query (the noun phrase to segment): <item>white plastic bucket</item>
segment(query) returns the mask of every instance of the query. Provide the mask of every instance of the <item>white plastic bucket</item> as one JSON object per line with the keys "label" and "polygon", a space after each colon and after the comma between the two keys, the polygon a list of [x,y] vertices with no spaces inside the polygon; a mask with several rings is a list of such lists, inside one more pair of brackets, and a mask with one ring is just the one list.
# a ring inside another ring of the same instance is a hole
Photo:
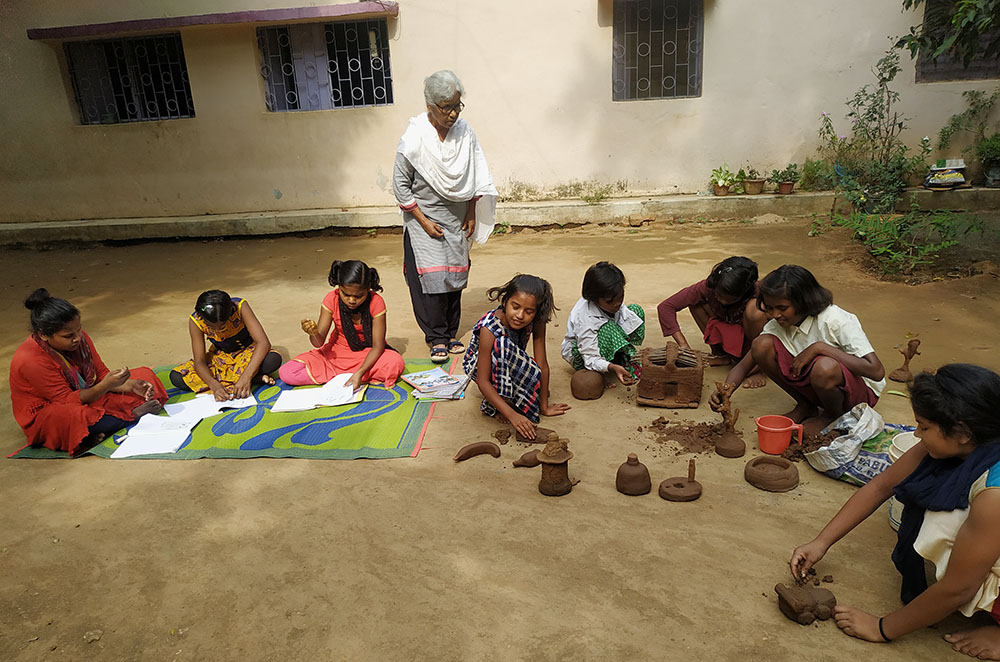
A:
{"label": "white plastic bucket", "polygon": [[894,462],[896,461],[919,441],[913,432],[902,432],[894,437],[892,441],[888,452],[890,459]]}

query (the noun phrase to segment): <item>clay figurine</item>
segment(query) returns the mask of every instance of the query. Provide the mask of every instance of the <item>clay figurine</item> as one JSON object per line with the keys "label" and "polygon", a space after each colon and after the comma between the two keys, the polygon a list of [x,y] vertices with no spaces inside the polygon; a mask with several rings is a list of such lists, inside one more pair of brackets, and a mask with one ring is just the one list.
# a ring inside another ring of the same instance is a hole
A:
{"label": "clay figurine", "polygon": [[531,468],[539,465],[540,463],[537,457],[538,449],[534,449],[528,451],[512,463],[512,467],[526,467]]}
{"label": "clay figurine", "polygon": [[487,442],[475,442],[467,445],[460,449],[457,454],[453,458],[455,462],[460,462],[475,456],[488,453],[496,458],[500,457],[501,453],[499,446],[495,443],[486,441]]}
{"label": "clay figurine", "polygon": [[526,443],[530,443],[543,444],[547,443],[551,440],[557,440],[559,437],[555,430],[539,427],[535,431],[536,435],[534,439],[529,439],[525,437],[519,432],[516,433],[515,438],[517,442]]}
{"label": "clay figurine", "polygon": [[812,587],[786,586],[780,583],[773,588],[778,596],[778,605],[783,614],[790,619],[803,625],[808,625],[817,620],[826,620],[830,618],[837,603],[836,599],[832,592],[827,589]]}
{"label": "clay figurine", "polygon": [[682,349],[674,342],[667,342],[663,349],[644,348],[640,350],[641,378],[637,386],[636,399],[639,405],[673,408],[695,408],[699,406],[702,393],[704,370],[704,360],[701,353],[688,349]]}
{"label": "clay figurine", "polygon": [[913,376],[909,368],[909,363],[914,356],[921,354],[918,350],[921,341],[915,337],[910,339],[905,348],[899,348],[898,351],[905,357],[901,367],[891,372],[888,376],[890,380],[902,383],[908,383],[913,381]]}
{"label": "clay figurine", "polygon": [[724,430],[716,443],[715,452],[723,457],[734,458],[742,457],[746,451],[746,443],[735,430],[735,425],[739,417],[740,410],[731,408],[730,399],[736,385],[716,381],[716,388],[722,399],[722,404],[719,410],[723,418]]}
{"label": "clay figurine", "polygon": [[542,465],[541,478],[538,487],[540,493],[547,496],[561,496],[571,492],[572,486],[568,473],[568,460],[573,457],[573,453],[568,450],[568,440],[556,438],[546,442],[545,448],[536,452],[536,456]]}
{"label": "clay figurine", "polygon": [[603,394],[605,389],[604,384],[604,378],[602,374],[598,372],[586,369],[576,370],[571,379],[571,392],[574,398],[581,400],[592,400],[600,398]]}
{"label": "clay figurine", "polygon": [[687,477],[675,477],[664,480],[659,486],[658,492],[661,498],[669,501],[682,502],[697,500],[702,495],[702,485],[695,480],[695,458],[690,458]]}
{"label": "clay figurine", "polygon": [[746,465],[744,475],[746,481],[759,489],[772,492],[787,492],[798,486],[799,476],[796,466],[790,461],[780,456],[761,456],[751,459]]}
{"label": "clay figurine", "polygon": [[623,494],[631,496],[645,495],[651,491],[651,480],[649,472],[645,465],[639,462],[636,454],[630,452],[625,463],[621,464],[616,475],[616,489]]}

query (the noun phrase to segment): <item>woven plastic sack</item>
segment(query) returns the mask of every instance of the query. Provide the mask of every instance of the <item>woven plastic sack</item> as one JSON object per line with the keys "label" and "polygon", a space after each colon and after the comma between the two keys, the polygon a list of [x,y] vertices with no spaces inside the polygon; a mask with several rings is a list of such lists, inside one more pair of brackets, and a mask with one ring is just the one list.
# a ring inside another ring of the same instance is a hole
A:
{"label": "woven plastic sack", "polygon": [[813,468],[833,478],[859,486],[865,484],[892,464],[888,452],[893,437],[897,434],[899,430],[887,429],[883,417],[866,403],[860,403],[827,426],[823,431],[838,430],[848,430],[846,434],[839,436],[826,446],[805,454],[807,460]]}

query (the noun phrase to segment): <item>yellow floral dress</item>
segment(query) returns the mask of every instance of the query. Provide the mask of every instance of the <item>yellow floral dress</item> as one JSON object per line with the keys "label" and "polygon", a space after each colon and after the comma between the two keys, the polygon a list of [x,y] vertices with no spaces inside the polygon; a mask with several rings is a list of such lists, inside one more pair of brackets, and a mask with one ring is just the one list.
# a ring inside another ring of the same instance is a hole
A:
{"label": "yellow floral dress", "polygon": [[[205,335],[211,344],[206,355],[206,361],[213,377],[225,387],[233,387],[253,358],[255,343],[242,318],[242,307],[244,300],[237,297],[231,297],[236,310],[219,329],[210,328],[199,315],[193,314],[189,317]],[[207,391],[208,387],[195,370],[193,359],[173,369],[182,375],[184,383],[195,392]]]}

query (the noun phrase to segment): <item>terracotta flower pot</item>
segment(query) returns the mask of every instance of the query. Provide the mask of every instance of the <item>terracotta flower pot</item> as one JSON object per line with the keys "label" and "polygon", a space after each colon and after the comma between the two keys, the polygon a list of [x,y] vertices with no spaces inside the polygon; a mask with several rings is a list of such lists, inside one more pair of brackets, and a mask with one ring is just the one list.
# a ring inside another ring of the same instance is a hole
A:
{"label": "terracotta flower pot", "polygon": [[777,192],[782,195],[787,195],[793,193],[794,182],[788,181],[778,183],[777,188]]}
{"label": "terracotta flower pot", "polygon": [[713,184],[713,188],[715,196],[723,196],[728,195],[730,188],[728,185],[724,186],[716,185],[718,184]]}
{"label": "terracotta flower pot", "polygon": [[754,195],[761,194],[764,188],[765,180],[763,179],[745,179],[743,182],[744,192],[748,195]]}

